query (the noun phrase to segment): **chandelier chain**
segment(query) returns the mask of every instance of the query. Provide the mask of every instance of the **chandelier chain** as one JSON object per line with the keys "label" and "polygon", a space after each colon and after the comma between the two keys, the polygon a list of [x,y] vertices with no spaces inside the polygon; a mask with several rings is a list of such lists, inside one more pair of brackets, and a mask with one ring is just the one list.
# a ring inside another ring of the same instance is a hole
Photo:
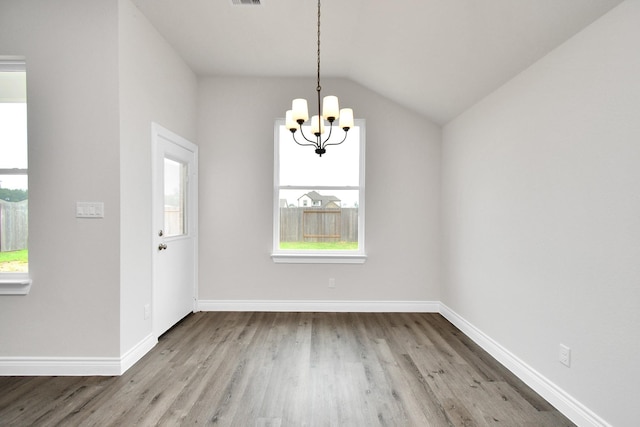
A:
{"label": "chandelier chain", "polygon": [[321,5],[320,0],[318,0],[317,26],[317,86],[316,90],[319,92],[321,91],[320,78],[320,39],[321,33],[320,29],[321,9]]}

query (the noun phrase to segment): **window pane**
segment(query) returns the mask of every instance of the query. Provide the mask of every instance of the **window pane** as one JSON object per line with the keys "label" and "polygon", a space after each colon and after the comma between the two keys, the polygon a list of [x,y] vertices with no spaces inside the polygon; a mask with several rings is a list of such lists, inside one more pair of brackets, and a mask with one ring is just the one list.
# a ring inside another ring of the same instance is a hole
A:
{"label": "window pane", "polygon": [[27,169],[27,108],[25,103],[4,103],[0,102],[0,169],[11,169],[16,168],[23,169]]}
{"label": "window pane", "polygon": [[358,250],[358,210],[359,190],[329,190],[305,189],[303,190],[279,190],[280,230],[280,249],[305,250]]}
{"label": "window pane", "polygon": [[164,158],[164,221],[165,235],[169,237],[182,235],[186,234],[186,220],[185,209],[186,185],[185,181],[186,173],[186,168],[185,164],[169,159]]}
{"label": "window pane", "polygon": [[17,61],[0,61],[0,273],[23,273],[28,272],[28,218],[27,131],[26,76],[24,62]]}
{"label": "window pane", "polygon": [[0,175],[0,273],[13,272],[28,272],[28,252],[27,248],[28,234],[28,202],[27,175]]}
{"label": "window pane", "polygon": [[24,61],[6,61],[0,60],[0,103],[26,103],[26,74]]}
{"label": "window pane", "polygon": [[[294,142],[290,131],[281,125],[279,147],[280,173],[279,186],[305,185],[314,186],[359,186],[359,144],[360,138],[358,125],[349,130],[347,139],[343,144],[332,146],[327,146],[325,154],[321,157],[314,153],[314,147],[306,147],[300,146]],[[342,136],[343,130],[338,128],[333,130]],[[309,135],[308,127],[303,127],[305,134]],[[296,136],[300,142],[299,131]]]}

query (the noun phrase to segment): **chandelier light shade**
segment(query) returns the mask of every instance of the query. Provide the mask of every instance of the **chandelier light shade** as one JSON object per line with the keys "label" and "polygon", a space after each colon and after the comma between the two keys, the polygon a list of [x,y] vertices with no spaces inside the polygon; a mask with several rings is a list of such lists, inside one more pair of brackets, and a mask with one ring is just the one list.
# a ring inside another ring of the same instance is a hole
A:
{"label": "chandelier light shade", "polygon": [[[321,156],[326,153],[326,146],[342,144],[346,140],[348,131],[354,126],[353,110],[349,108],[340,109],[338,98],[332,95],[321,98],[320,71],[320,30],[321,4],[318,0],[317,27],[317,114],[312,116],[310,121],[311,135],[304,135],[303,126],[309,119],[309,112],[307,100],[299,98],[292,101],[292,109],[286,111],[285,124],[292,134],[294,140],[298,145],[315,147],[315,153]],[[343,129],[344,134],[341,140],[339,135],[332,135],[335,121],[339,119],[337,126]],[[303,140],[299,142],[296,138],[296,131],[300,131]],[[328,122],[328,131],[327,126],[325,122]]]}

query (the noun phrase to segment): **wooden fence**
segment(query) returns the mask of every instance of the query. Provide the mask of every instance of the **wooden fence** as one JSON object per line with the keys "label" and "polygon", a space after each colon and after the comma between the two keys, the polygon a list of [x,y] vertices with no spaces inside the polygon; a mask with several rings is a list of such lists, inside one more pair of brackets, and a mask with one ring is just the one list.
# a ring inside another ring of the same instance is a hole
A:
{"label": "wooden fence", "polygon": [[7,202],[0,199],[0,252],[4,252],[20,250],[27,248],[28,232],[28,201],[26,200],[19,202]]}
{"label": "wooden fence", "polygon": [[185,234],[184,224],[184,210],[179,207],[165,205],[164,212],[164,232],[166,237],[177,236]]}
{"label": "wooden fence", "polygon": [[295,207],[293,208],[280,208],[280,242],[303,242],[301,241],[313,242],[336,241],[358,242],[358,208],[324,209],[305,207]]}

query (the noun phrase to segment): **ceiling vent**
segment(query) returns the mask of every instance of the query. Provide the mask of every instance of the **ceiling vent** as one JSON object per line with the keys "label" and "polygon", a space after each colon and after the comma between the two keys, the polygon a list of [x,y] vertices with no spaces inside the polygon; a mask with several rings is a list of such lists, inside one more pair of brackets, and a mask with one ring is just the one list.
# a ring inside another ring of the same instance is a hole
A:
{"label": "ceiling vent", "polygon": [[250,5],[257,6],[261,5],[261,0],[231,0],[233,5]]}

